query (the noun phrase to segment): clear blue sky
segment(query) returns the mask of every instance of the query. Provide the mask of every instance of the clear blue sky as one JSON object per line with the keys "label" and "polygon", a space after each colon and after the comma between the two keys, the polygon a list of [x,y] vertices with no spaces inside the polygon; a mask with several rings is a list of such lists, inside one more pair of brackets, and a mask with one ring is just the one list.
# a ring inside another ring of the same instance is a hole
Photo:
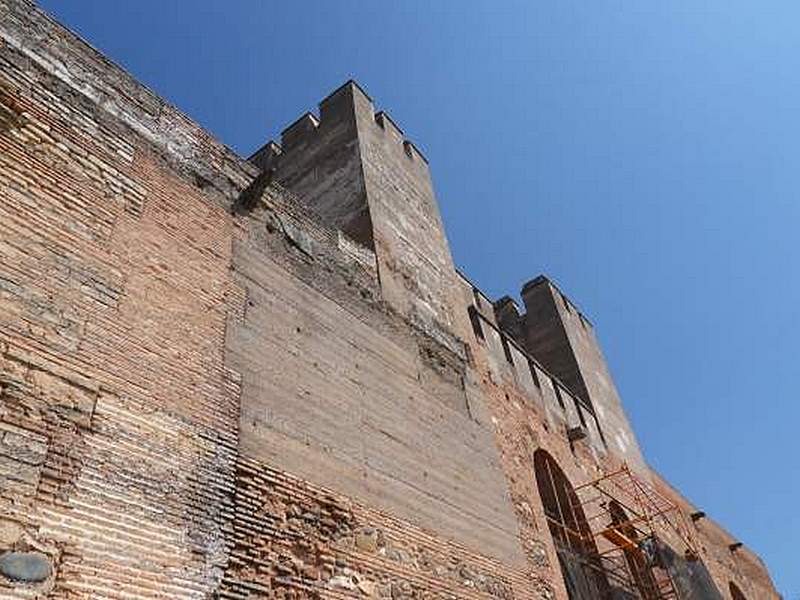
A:
{"label": "clear blue sky", "polygon": [[428,156],[456,262],[491,296],[518,292],[521,284],[541,271],[551,275],[595,323],[628,411],[650,463],[706,511],[763,556],[786,598],[800,597],[800,476],[798,380],[800,281],[800,6],[795,2],[721,0],[676,2],[375,2],[63,1],[47,0],[43,6],[243,155],[251,152],[344,81],[354,76]]}

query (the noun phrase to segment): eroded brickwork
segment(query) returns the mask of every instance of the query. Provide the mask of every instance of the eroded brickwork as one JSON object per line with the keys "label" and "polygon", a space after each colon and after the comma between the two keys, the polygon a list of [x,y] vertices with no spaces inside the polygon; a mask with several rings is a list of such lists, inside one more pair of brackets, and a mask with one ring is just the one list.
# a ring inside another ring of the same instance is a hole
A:
{"label": "eroded brickwork", "polygon": [[[285,131],[282,149],[272,144],[247,163],[25,0],[0,0],[0,383],[0,598],[223,598],[564,599],[568,596],[534,474],[534,452],[546,449],[575,486],[619,466],[603,431],[611,427],[570,382],[549,373],[479,292],[454,271],[424,159],[385,113],[374,114],[370,99],[352,81],[322,103],[320,120],[309,114]],[[749,598],[778,598],[763,564],[710,519],[694,522],[704,563],[725,595],[732,581]],[[649,475],[687,513],[698,512],[655,473]]]}
{"label": "eroded brickwork", "polygon": [[319,598],[366,597],[399,599],[424,598],[495,598],[538,597],[541,590],[547,591],[545,583],[529,577],[525,570],[513,569],[468,547],[435,535],[394,516],[251,460],[241,459],[238,471],[235,545],[231,552],[231,565],[222,588],[221,597],[237,598],[255,593],[278,598]]}
{"label": "eroded brickwork", "polygon": [[[78,93],[6,37],[0,51],[5,119],[0,138],[0,382],[0,419],[3,431],[2,512],[2,550],[10,552],[0,589],[14,597],[32,597],[48,589],[57,597],[139,596],[206,597],[218,584],[226,558],[224,534],[228,521],[238,425],[238,390],[224,368],[222,349],[228,309],[238,301],[229,277],[231,221],[222,207],[209,201],[197,186],[176,175],[152,146]],[[26,19],[26,5],[13,5],[15,18]],[[41,21],[35,20],[25,35],[31,35]]]}

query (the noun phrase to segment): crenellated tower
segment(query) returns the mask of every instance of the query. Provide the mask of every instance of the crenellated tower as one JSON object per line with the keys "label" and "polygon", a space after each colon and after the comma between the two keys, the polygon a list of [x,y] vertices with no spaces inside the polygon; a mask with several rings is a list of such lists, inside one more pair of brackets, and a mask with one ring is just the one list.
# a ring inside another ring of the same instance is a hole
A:
{"label": "crenellated tower", "polygon": [[307,112],[282,132],[281,143],[269,142],[251,157],[250,161],[265,171],[271,171],[274,180],[293,192],[328,223],[376,252],[382,296],[394,309],[430,332],[460,335],[454,295],[455,270],[436,201],[427,160],[385,112],[376,112],[371,99],[356,82],[350,80],[319,103],[319,117]]}
{"label": "crenellated tower", "polygon": [[597,416],[610,451],[642,472],[646,467],[638,442],[628,419],[591,323],[568,297],[547,277],[541,275],[524,284],[521,293],[526,312],[520,313],[512,298],[505,297],[495,302],[495,313],[501,327],[519,342],[548,370],[555,375],[577,395],[591,406]]}

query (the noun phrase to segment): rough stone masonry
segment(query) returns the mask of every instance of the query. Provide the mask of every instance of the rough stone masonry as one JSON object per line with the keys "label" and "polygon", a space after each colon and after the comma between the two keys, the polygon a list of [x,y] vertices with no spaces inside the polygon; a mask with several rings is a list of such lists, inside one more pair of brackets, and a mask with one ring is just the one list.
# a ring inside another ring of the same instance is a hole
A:
{"label": "rough stone masonry", "polygon": [[[493,303],[454,268],[424,157],[356,82],[348,82],[321,101],[318,115],[307,113],[245,161],[27,0],[0,0],[0,598],[389,598],[394,599],[779,598],[761,560],[650,469],[642,456],[590,324],[577,307],[547,277],[534,278],[523,287],[524,313],[507,297]],[[587,519],[574,503],[581,485],[617,471],[623,464],[690,519],[696,555],[684,560],[682,540],[666,530],[625,549],[622,580],[585,535]],[[662,571],[672,574],[674,595],[646,587]],[[644,552],[657,537],[656,559]]]}

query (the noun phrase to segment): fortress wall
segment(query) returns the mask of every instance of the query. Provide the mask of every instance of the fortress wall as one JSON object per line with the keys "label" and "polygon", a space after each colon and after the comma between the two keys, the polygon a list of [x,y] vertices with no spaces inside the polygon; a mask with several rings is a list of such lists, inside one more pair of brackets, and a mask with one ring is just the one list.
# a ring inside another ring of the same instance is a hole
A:
{"label": "fortress wall", "polygon": [[[231,216],[217,192],[186,176],[169,155],[5,42],[0,52],[3,85],[0,171],[2,396],[0,477],[3,508],[1,548],[7,550],[31,549],[49,575],[29,586],[2,578],[2,593],[23,598],[49,589],[56,597],[207,597],[234,567],[233,544],[258,545],[258,538],[242,537],[252,505],[245,502],[253,483],[244,465],[297,482],[296,477],[269,465],[278,464],[347,492],[336,500],[346,505],[362,497],[363,524],[380,527],[395,549],[388,557],[363,557],[374,585],[437,587],[477,597],[502,596],[515,577],[516,523],[507,505],[490,433],[469,419],[461,375],[434,359],[438,348],[379,305],[374,256],[318,222],[274,185],[263,191],[256,218]],[[284,589],[317,588],[335,595],[345,569],[334,564],[331,571]],[[392,566],[429,547],[436,551],[411,585],[409,568]],[[249,328],[259,345],[225,356],[225,335],[232,339]],[[253,415],[276,414],[292,407],[267,433]],[[280,556],[267,556],[267,580],[280,579]],[[343,456],[358,459],[347,480],[344,467],[323,469]],[[259,480],[261,494],[283,494],[275,480]],[[323,510],[325,494],[302,505],[318,513]],[[303,426],[299,454],[290,433]],[[299,326],[306,339],[299,348],[291,338]],[[358,416],[357,431],[347,430],[348,414]],[[292,397],[296,385],[313,397]],[[240,435],[240,383],[244,388]],[[353,441],[359,450],[346,454]]]}
{"label": "fortress wall", "polygon": [[[556,399],[554,388],[558,383],[537,365],[532,365],[539,383],[534,392],[520,384],[513,365],[506,358],[500,332],[491,327],[488,321],[481,319],[483,339],[475,335],[466,337],[472,358],[472,368],[479,390],[489,409],[489,421],[494,430],[495,439],[506,476],[509,494],[520,526],[519,540],[526,555],[531,580],[540,582],[543,597],[567,598],[567,593],[559,568],[555,549],[549,531],[537,486],[534,468],[534,452],[541,448],[547,450],[556,459],[575,485],[587,481],[600,472],[591,450],[583,442],[571,449],[566,437],[567,415]],[[527,597],[518,593],[517,597]]]}
{"label": "fortress wall", "polygon": [[[238,425],[238,390],[223,363],[222,347],[228,309],[241,302],[229,277],[231,222],[224,210],[171,169],[154,148],[50,72],[3,37],[0,54],[0,278],[0,550],[29,553],[33,581],[25,586],[0,577],[0,596],[27,597],[50,591],[54,597],[109,597],[124,593],[134,597],[203,598],[219,584],[226,558],[224,533],[229,525]],[[4,15],[2,28],[16,24]]]}
{"label": "fortress wall", "polygon": [[516,526],[503,494],[504,480],[495,455],[491,433],[470,419],[461,360],[416,334],[374,299],[374,289],[346,285],[346,271],[335,268],[329,255],[323,252],[311,257],[293,245],[277,246],[273,234],[255,234],[263,228],[263,215],[254,211],[249,236],[234,246],[234,270],[248,296],[245,317],[228,330],[228,365],[242,375],[241,453],[272,464],[322,485],[358,497],[511,562],[517,561]]}
{"label": "fortress wall", "polygon": [[[594,421],[588,420],[589,430],[587,438],[576,443],[569,443],[565,431],[576,418],[566,408],[572,395],[559,379],[550,374],[534,361],[531,365],[538,385],[534,394],[505,357],[500,337],[505,334],[493,330],[489,321],[481,318],[483,337],[475,335],[466,337],[475,370],[479,374],[483,396],[488,404],[500,454],[509,483],[509,488],[520,524],[523,547],[529,550],[529,559],[552,567],[551,583],[558,594],[562,580],[534,477],[533,453],[538,449],[546,450],[564,471],[574,487],[621,468],[622,460],[619,453],[601,451],[606,447],[599,433],[606,423],[599,418],[600,429],[594,427]],[[647,467],[647,473],[655,488],[679,508],[687,521],[699,552],[700,562],[692,567],[697,573],[706,569],[723,598],[729,598],[729,583],[733,582],[750,598],[780,598],[761,559],[745,545],[731,553],[730,545],[738,540],[709,517],[694,522],[688,517],[698,509],[655,471]],[[658,535],[680,555],[683,544],[671,529],[662,525]],[[556,388],[561,389],[562,407],[555,393]],[[540,549],[531,555],[530,548]]]}
{"label": "fortress wall", "polygon": [[[348,99],[372,130],[359,134],[364,186],[376,199],[369,209],[372,240],[347,227],[353,213],[317,211],[253,163],[247,163],[25,0],[0,0],[0,265],[0,556],[28,557],[25,568],[0,564],[0,596],[78,598],[360,598],[567,598],[533,472],[533,452],[546,448],[575,486],[619,465],[590,419],[586,437],[569,439],[568,431],[581,423],[581,405],[564,383],[535,362],[523,346],[500,328],[486,296],[455,276],[423,159],[384,112],[375,116],[370,102]],[[745,547],[730,555],[728,534],[710,521],[697,523],[704,558],[721,589],[731,579],[751,597],[777,598],[763,564]],[[321,125],[308,118],[289,128],[282,152],[302,147]],[[419,196],[405,205],[394,205],[393,188]],[[330,98],[322,103],[322,123],[336,105]],[[407,277],[424,260],[417,279]]]}
{"label": "fortress wall", "polygon": [[[246,535],[252,481],[244,465],[281,476],[259,480],[260,494],[281,494],[277,478],[300,481],[266,461],[289,464],[295,471],[349,492],[337,500],[347,506],[352,495],[364,498],[362,523],[377,525],[400,551],[363,560],[374,584],[388,590],[415,585],[478,597],[504,597],[512,579],[526,589],[519,565],[515,521],[507,503],[490,433],[468,417],[462,362],[379,304],[374,255],[321,224],[274,185],[264,190],[255,220],[226,211],[234,201],[186,172],[167,146],[129,127],[43,65],[4,41],[2,48],[2,115],[0,179],[2,243],[0,313],[2,349],[2,550],[32,551],[49,575],[28,586],[2,577],[3,594],[22,598],[48,590],[58,597],[207,597],[236,566],[233,544],[258,545],[258,539]],[[297,428],[317,401],[319,409],[302,440],[331,434],[330,445],[312,446],[308,464],[290,450],[295,442],[274,429],[266,436],[250,425],[259,408],[248,400],[271,402],[273,414],[288,405]],[[334,419],[349,411],[359,417],[357,464],[351,486],[339,471],[322,470],[331,449],[338,460],[353,440],[345,419],[324,421],[325,410]],[[284,590],[316,588],[335,597],[348,568],[336,564],[305,582],[282,582]],[[242,365],[224,343],[251,326],[259,344]],[[262,396],[260,386],[297,386],[317,394],[309,403],[275,387]],[[281,556],[268,555],[263,573],[273,583],[281,580]],[[364,383],[350,382],[346,359],[365,365]],[[408,569],[394,566],[407,552],[415,553],[416,584]],[[287,338],[307,326],[303,353]],[[428,567],[418,565],[416,554],[435,552]],[[304,503],[319,514],[326,496]],[[327,366],[329,377],[314,384],[313,373]],[[339,413],[335,395],[352,406]],[[20,19],[26,4],[12,7]],[[195,134],[175,127],[171,135]]]}

